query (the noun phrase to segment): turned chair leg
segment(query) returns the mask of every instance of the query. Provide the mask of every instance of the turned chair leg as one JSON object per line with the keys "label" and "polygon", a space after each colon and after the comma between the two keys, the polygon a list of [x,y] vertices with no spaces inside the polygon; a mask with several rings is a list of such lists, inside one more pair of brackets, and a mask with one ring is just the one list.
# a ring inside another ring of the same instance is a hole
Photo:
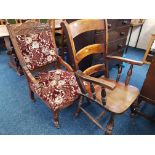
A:
{"label": "turned chair leg", "polygon": [[35,102],[34,92],[31,90],[29,82],[28,83],[29,95],[33,103],[34,102]]}
{"label": "turned chair leg", "polygon": [[137,113],[136,112],[139,108],[141,101],[140,97],[139,99],[138,97],[135,102],[132,104],[130,108],[131,112],[131,117],[137,116],[136,115]]}
{"label": "turned chair leg", "polygon": [[112,113],[109,121],[106,127],[105,132],[106,135],[112,135],[112,130],[114,126],[114,114]]}
{"label": "turned chair leg", "polygon": [[60,128],[59,121],[59,111],[57,110],[55,111],[53,111],[53,115],[54,125],[56,128]]}
{"label": "turned chair leg", "polygon": [[34,92],[29,88],[29,94],[32,101],[33,102],[35,102]]}
{"label": "turned chair leg", "polygon": [[82,95],[79,100],[78,107],[76,111],[75,116],[76,118],[78,116],[81,110],[80,109],[80,108],[83,103],[83,101],[84,97]]}

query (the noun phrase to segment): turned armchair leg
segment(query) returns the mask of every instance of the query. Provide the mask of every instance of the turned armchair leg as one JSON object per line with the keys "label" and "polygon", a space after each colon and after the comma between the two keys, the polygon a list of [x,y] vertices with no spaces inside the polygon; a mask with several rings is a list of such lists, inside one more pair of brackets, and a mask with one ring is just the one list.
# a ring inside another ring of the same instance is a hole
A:
{"label": "turned armchair leg", "polygon": [[29,88],[29,94],[32,101],[33,102],[35,102],[34,92]]}
{"label": "turned armchair leg", "polygon": [[30,82],[28,80],[28,83],[29,95],[33,103],[35,102],[34,92],[32,91],[30,86]]}
{"label": "turned armchair leg", "polygon": [[140,97],[139,99],[138,97],[135,102],[132,104],[130,108],[131,112],[131,117],[137,116],[136,115],[137,113],[136,112],[139,108],[141,101]]}
{"label": "turned armchair leg", "polygon": [[60,128],[59,121],[59,111],[57,110],[55,111],[53,111],[53,115],[54,125],[56,128]]}
{"label": "turned armchair leg", "polygon": [[106,135],[112,135],[112,130],[114,126],[114,114],[112,113],[109,121],[106,127],[105,132]]}
{"label": "turned armchair leg", "polygon": [[79,100],[78,107],[75,114],[76,118],[78,116],[81,110],[80,109],[81,106],[83,102],[83,98],[85,97],[81,96]]}

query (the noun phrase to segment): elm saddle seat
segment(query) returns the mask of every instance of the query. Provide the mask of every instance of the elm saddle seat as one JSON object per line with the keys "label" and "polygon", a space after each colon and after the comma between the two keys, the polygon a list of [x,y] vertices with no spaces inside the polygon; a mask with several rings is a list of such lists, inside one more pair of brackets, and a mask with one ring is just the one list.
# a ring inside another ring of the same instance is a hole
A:
{"label": "elm saddle seat", "polygon": [[[134,87],[135,86],[129,85],[125,86],[125,84],[121,82],[117,82],[114,80],[106,78],[102,76],[99,80],[103,83],[110,87],[105,89],[106,93],[106,103],[104,106],[107,110],[117,114],[120,114],[126,111],[137,98],[138,94],[139,96],[139,92],[138,88]],[[94,83],[94,87],[96,96],[96,100],[102,107],[103,105],[102,96],[101,91],[102,93],[102,87],[99,85],[95,85]],[[93,96],[93,95],[91,91],[90,85],[85,83],[85,86],[88,93],[88,95],[91,99]],[[88,78],[90,78],[89,76]]]}
{"label": "elm saddle seat", "polygon": [[[79,88],[74,75],[72,68],[65,62],[61,58],[57,53],[56,48],[55,40],[52,34],[52,30],[48,24],[39,23],[30,21],[25,23],[7,25],[14,48],[23,70],[28,82],[29,92],[31,98],[34,102],[34,93],[42,99],[48,107],[52,110],[54,119],[54,123],[55,127],[59,128],[59,112],[60,110],[69,106],[78,98],[78,94]],[[61,69],[59,68],[63,65],[67,70]]]}
{"label": "elm saddle seat", "polygon": [[[89,19],[84,19],[82,20],[77,20],[69,24],[65,21],[62,22],[62,26],[67,40],[68,47],[71,49],[71,53],[74,64],[73,64],[76,77],[81,91],[80,94],[80,98],[78,107],[76,115],[78,115],[80,111],[84,112],[93,123],[94,123],[106,133],[104,134],[112,134],[112,130],[114,125],[114,116],[117,114],[121,114],[130,108],[132,113],[134,110],[134,105],[139,95],[139,90],[135,87],[129,84],[130,79],[132,74],[132,70],[134,65],[138,65],[140,66],[144,64],[144,61],[137,61],[117,56],[108,55],[108,31],[107,20]],[[105,38],[103,43],[97,43],[90,45],[84,47],[78,51],[76,51],[74,40],[79,35],[90,31],[104,31],[104,38]],[[108,63],[110,59],[115,61],[129,63],[130,65],[129,69],[127,73],[126,79],[124,83],[119,82],[121,74],[123,69],[121,63],[118,67],[118,72],[116,80],[109,79],[108,67]],[[83,72],[79,70],[79,64],[82,60],[88,56],[93,54],[103,56],[104,62],[99,64],[97,60],[95,64],[84,70]],[[98,105],[100,105],[103,109],[102,113],[95,117],[87,111],[83,104],[84,98],[90,101],[92,101]],[[110,112],[111,116],[109,120],[105,129],[102,126],[99,121],[106,113],[106,111]],[[92,76],[100,71],[104,72],[104,76],[97,78]]]}

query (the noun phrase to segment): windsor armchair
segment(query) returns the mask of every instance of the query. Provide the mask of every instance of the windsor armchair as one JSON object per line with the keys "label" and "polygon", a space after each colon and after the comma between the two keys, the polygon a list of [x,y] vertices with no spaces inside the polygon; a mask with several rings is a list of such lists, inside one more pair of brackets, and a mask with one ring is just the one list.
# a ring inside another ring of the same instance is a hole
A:
{"label": "windsor armchair", "polygon": [[[105,134],[112,134],[112,130],[114,125],[114,116],[118,114],[122,114],[131,107],[132,112],[134,103],[136,102],[139,95],[139,90],[135,87],[129,84],[130,79],[132,74],[133,65],[137,65],[141,66],[145,63],[142,61],[137,61],[129,59],[116,56],[112,56],[108,55],[107,51],[108,47],[108,33],[107,22],[106,20],[88,19],[78,20],[73,22],[69,24],[65,21],[62,22],[62,26],[64,29],[65,35],[67,38],[67,42],[68,46],[72,49],[72,58],[74,61],[74,69],[76,73],[76,77],[81,91],[79,103],[76,114],[77,116],[81,110],[83,112],[89,117],[89,119],[105,132]],[[81,34],[85,32],[91,31],[98,30],[104,31],[105,42],[101,44],[95,44],[89,45],[85,47],[78,51],[76,50],[74,42],[74,38]],[[118,70],[118,74],[116,80],[110,79],[107,67],[110,60],[114,60],[129,63],[130,65],[125,82],[119,82],[122,70],[122,65],[119,65]],[[104,62],[101,64],[97,64],[92,66],[88,68],[83,71],[79,71],[79,63],[86,57],[93,54],[99,54],[104,57]],[[95,117],[90,114],[84,107],[84,99],[85,97],[88,101],[92,101],[103,108],[102,113]],[[105,129],[104,129],[99,121],[105,115],[107,111],[110,112],[111,116],[109,120]],[[104,75],[98,78],[94,78],[93,74],[103,70]]]}

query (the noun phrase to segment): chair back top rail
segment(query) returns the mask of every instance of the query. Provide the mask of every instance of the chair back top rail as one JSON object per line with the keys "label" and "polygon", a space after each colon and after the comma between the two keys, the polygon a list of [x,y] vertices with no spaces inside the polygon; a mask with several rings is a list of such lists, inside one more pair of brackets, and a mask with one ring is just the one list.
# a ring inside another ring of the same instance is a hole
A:
{"label": "chair back top rail", "polygon": [[85,32],[96,30],[105,30],[106,26],[106,22],[105,20],[91,19],[85,19],[81,20],[77,20],[69,24],[70,31],[72,35],[73,39],[74,38],[80,34],[84,33]]}
{"label": "chair back top rail", "polygon": [[[107,20],[95,19],[83,19],[81,20],[77,20],[69,24],[68,25],[67,21],[63,21],[61,24],[65,32],[65,36],[67,37],[67,41],[69,48],[70,50],[71,48],[71,56],[73,59],[74,69],[77,70],[79,69],[79,65],[80,61],[81,61],[86,57],[92,54],[96,54],[103,53],[103,58],[105,53],[106,54],[107,53],[108,43],[108,33]],[[105,31],[105,38],[106,38],[104,43],[102,44],[95,44],[89,45],[85,47],[78,51],[76,51],[74,40],[74,38],[81,34],[85,32],[94,31],[99,31],[97,30]]]}
{"label": "chair back top rail", "polygon": [[[26,66],[26,64],[22,55],[22,52],[18,45],[17,40],[16,36],[17,37],[19,35],[25,35],[33,33],[33,34],[48,30],[51,31],[52,31],[48,23],[44,24],[46,23],[41,23],[34,21],[30,21],[28,22],[17,24],[7,24],[7,26],[10,36],[12,42],[14,47],[19,60],[22,67]],[[55,40],[53,35],[50,35],[52,41],[54,46],[54,48],[56,52],[57,53]],[[42,65],[41,68],[43,67]]]}

